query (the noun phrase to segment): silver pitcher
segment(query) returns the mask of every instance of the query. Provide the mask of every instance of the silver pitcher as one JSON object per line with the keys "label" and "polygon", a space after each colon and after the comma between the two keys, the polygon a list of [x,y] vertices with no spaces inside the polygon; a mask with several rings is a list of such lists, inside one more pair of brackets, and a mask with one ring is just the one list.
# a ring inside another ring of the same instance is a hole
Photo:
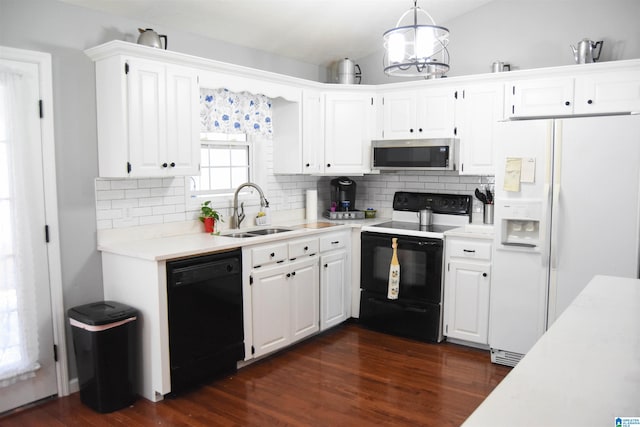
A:
{"label": "silver pitcher", "polygon": [[144,45],[156,48],[162,49],[161,39],[164,39],[164,49],[167,50],[167,35],[160,35],[152,29],[148,28],[146,29],[138,28],[140,34],[137,41],[138,44]]}
{"label": "silver pitcher", "polygon": [[[592,63],[597,61],[600,56],[603,44],[603,40],[595,42],[591,40],[587,39],[583,39],[578,43],[577,48],[570,44],[576,63],[579,64]],[[595,55],[595,51],[597,48],[597,55]]]}

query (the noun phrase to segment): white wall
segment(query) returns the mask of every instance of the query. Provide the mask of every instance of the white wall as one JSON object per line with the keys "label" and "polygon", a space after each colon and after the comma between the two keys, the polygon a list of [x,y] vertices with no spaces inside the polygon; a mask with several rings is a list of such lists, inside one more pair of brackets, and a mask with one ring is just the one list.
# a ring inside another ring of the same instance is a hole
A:
{"label": "white wall", "polygon": [[[0,0],[0,45],[52,53],[57,178],[64,303],[66,308],[103,299],[101,260],[96,248],[96,207],[94,181],[97,174],[97,149],[94,63],[82,52],[88,48],[115,39],[136,41],[138,27],[151,27],[169,36],[169,47],[176,51],[318,81],[325,81],[325,70],[317,66],[270,55],[254,50],[223,43],[164,27],[155,26],[153,22],[139,22],[81,8],[52,0]],[[75,360],[68,330],[67,339],[69,351],[71,377],[75,376]]]}
{"label": "white wall", "polygon": [[[512,63],[512,69],[527,69],[575,64],[569,45],[574,45],[583,38],[605,41],[601,60],[606,61],[640,58],[640,0],[495,0],[471,12],[448,22],[436,22],[450,29],[450,70],[447,76],[455,76],[486,73],[491,72],[491,63],[497,60]],[[356,61],[362,68],[363,83],[370,84],[391,83],[408,79],[386,77],[382,70],[383,49],[377,53]],[[390,19],[390,26],[395,25],[395,21]],[[398,17],[404,11],[400,7]]]}

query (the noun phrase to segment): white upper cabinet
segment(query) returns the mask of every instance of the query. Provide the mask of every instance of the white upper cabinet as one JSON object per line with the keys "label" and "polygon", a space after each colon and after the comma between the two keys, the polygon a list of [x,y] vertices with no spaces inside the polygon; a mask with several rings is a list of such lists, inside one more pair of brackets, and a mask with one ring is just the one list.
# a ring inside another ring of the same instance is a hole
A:
{"label": "white upper cabinet", "polygon": [[157,61],[116,55],[96,62],[96,82],[99,158],[99,175],[103,177],[147,177],[193,175],[199,174],[199,98],[198,75],[195,69]]}
{"label": "white upper cabinet", "polygon": [[451,86],[416,90],[415,88],[384,93],[382,102],[383,108],[382,118],[383,122],[382,131],[382,138],[388,140],[399,139],[444,138],[454,137],[455,125],[455,88]]}
{"label": "white upper cabinet", "polygon": [[575,87],[575,100],[574,113],[579,114],[596,114],[630,112],[640,112],[640,70],[635,70],[589,74],[576,78]]}
{"label": "white upper cabinet", "polygon": [[360,174],[370,172],[371,140],[375,130],[375,94],[366,92],[331,92],[325,94],[324,135],[324,153],[323,172],[330,175],[349,174]]}
{"label": "white upper cabinet", "polygon": [[306,174],[321,174],[324,170],[324,98],[321,91],[313,90],[306,90],[303,92],[302,149],[302,172]]}
{"label": "white upper cabinet", "polygon": [[507,103],[506,107],[507,111],[506,116],[510,118],[525,117],[564,116],[573,114],[574,90],[574,79],[570,77],[562,77],[564,78],[537,79],[521,80],[508,85],[506,99]]}
{"label": "white upper cabinet", "polygon": [[485,83],[466,86],[458,91],[457,110],[456,114],[457,136],[460,140],[460,174],[485,175],[495,175],[494,160],[493,162],[496,123],[503,118],[504,92],[502,83]]}
{"label": "white upper cabinet", "polygon": [[558,117],[576,115],[592,115],[640,112],[640,73],[636,67],[618,70],[594,72],[579,74],[574,77],[524,79],[512,83],[507,86],[506,107],[506,117],[511,118],[544,117]]}

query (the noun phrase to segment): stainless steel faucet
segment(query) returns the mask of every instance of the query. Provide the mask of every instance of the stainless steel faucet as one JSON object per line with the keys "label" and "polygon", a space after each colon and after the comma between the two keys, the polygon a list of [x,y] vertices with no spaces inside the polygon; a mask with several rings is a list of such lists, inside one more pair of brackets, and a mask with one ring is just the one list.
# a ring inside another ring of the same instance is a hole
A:
{"label": "stainless steel faucet", "polygon": [[233,225],[232,223],[233,228],[240,228],[240,224],[244,219],[246,215],[244,213],[244,201],[240,205],[240,212],[238,206],[238,196],[241,189],[245,187],[251,187],[255,188],[258,192],[260,196],[260,203],[261,207],[268,207],[269,203],[265,197],[263,191],[256,183],[247,182],[242,184],[236,189],[234,193],[233,204],[233,213],[232,217]]}

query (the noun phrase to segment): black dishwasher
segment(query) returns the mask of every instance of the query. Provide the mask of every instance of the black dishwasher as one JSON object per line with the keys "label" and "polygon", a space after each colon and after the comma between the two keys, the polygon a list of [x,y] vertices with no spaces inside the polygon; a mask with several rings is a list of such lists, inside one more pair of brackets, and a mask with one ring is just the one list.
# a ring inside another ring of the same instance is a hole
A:
{"label": "black dishwasher", "polygon": [[237,368],[236,362],[244,358],[243,306],[242,289],[242,257],[240,249],[231,251],[167,262],[167,283],[171,384],[171,392],[169,396],[205,383],[229,373],[235,372]]}

